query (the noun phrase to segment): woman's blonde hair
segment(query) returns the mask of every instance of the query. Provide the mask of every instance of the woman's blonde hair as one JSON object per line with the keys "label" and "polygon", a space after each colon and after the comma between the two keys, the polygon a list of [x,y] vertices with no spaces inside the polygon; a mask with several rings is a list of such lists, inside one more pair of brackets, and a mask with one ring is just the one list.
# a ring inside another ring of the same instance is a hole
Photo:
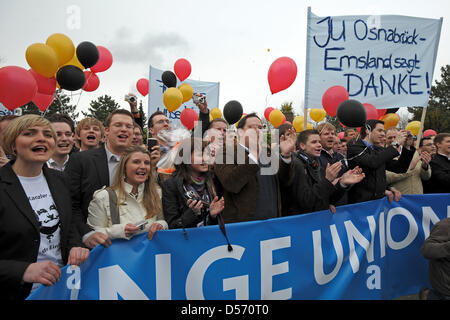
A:
{"label": "woman's blonde hair", "polygon": [[14,119],[8,124],[4,133],[3,140],[3,146],[5,153],[14,156],[12,157],[17,157],[14,148],[15,141],[20,134],[24,131],[35,126],[46,127],[50,129],[52,135],[56,144],[56,133],[51,124],[48,120],[41,116],[32,114],[27,114]]}
{"label": "woman's blonde hair", "polygon": [[[145,148],[141,146],[129,146],[122,155],[116,174],[114,178],[114,183],[109,187],[118,193],[118,199],[119,203],[124,200],[126,196],[125,185],[126,165],[132,154],[139,152],[146,154],[150,157],[150,152]],[[144,193],[142,203],[147,212],[146,219],[148,219],[162,212],[162,206],[161,199],[157,191],[157,188],[155,176],[155,171],[152,167],[148,178],[145,182],[144,189]]]}

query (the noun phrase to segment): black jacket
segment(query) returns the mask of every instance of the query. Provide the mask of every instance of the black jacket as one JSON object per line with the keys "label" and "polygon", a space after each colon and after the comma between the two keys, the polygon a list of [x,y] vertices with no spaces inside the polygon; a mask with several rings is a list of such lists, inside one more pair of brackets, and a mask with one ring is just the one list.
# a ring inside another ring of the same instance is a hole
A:
{"label": "black jacket", "polygon": [[72,197],[72,208],[74,220],[77,225],[80,235],[84,235],[92,230],[86,223],[89,212],[88,211],[89,204],[92,199],[94,191],[110,185],[106,151],[103,144],[99,148],[76,153],[71,155],[65,171],[70,183],[70,190]]}
{"label": "black jacket", "polygon": [[352,169],[357,166],[361,168],[365,174],[365,178],[360,182],[352,187],[349,192],[349,203],[354,203],[372,200],[379,199],[385,196],[385,191],[387,187],[385,170],[397,173],[402,173],[406,172],[415,152],[414,146],[409,151],[403,146],[402,152],[397,161],[393,159],[400,154],[392,145],[386,148],[374,146],[367,147],[360,138],[352,144],[347,145],[347,151],[349,166]]}
{"label": "black jacket", "polygon": [[435,154],[430,163],[431,169],[431,173],[432,173],[431,177],[427,182],[427,188],[426,193],[450,193],[450,160],[446,157],[440,154]]}
{"label": "black jacket", "polygon": [[[162,188],[162,202],[164,217],[168,224],[170,229],[183,228],[197,227],[198,224],[203,221],[205,225],[217,224],[217,219],[213,218],[203,210],[202,215],[196,215],[193,210],[188,207],[187,200],[184,195],[183,184],[184,180],[183,177],[175,172],[170,178],[163,183]],[[220,197],[220,192],[216,195]],[[216,182],[214,186],[218,186]]]}
{"label": "black jacket", "polygon": [[346,190],[339,185],[339,183],[335,186],[325,178],[325,169],[321,166],[319,161],[310,157],[303,153],[299,153],[292,157],[294,164],[294,176],[290,181],[290,185],[284,187],[283,193],[289,194],[283,198],[288,203],[282,203],[287,209],[286,215],[290,215],[314,212],[328,209],[330,204],[334,204],[339,199],[340,199]]}
{"label": "black jacket", "polygon": [[[337,162],[341,161],[342,165],[341,169],[337,177],[341,177],[347,170],[348,172],[348,168],[343,155],[337,152],[333,152],[331,155],[323,149],[322,150],[319,159],[320,164],[324,171],[325,169],[326,171],[327,163],[331,165]],[[348,193],[344,191],[341,198],[336,200],[335,203],[336,206],[348,204]]]}
{"label": "black jacket", "polygon": [[[40,242],[40,235],[39,222],[17,176],[13,170],[10,163],[0,168],[0,300],[9,300],[24,299],[29,295],[32,285],[31,283],[22,283],[23,275],[30,264],[37,261]],[[72,222],[71,205],[71,198],[67,184],[61,172],[49,168],[44,165],[43,172],[59,214],[60,226],[60,244],[63,263],[67,263],[69,252],[72,247],[82,247],[81,239]]]}

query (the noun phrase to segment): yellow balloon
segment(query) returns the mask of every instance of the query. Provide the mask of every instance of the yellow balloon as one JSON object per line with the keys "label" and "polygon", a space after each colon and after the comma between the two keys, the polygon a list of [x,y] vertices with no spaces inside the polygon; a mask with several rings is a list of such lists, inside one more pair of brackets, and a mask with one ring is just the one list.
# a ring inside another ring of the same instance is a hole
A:
{"label": "yellow balloon", "polygon": [[26,53],[26,59],[31,68],[39,74],[47,78],[52,78],[58,69],[58,57],[54,50],[49,46],[45,44],[41,43],[34,43],[27,48]]}
{"label": "yellow balloon", "polygon": [[210,112],[209,117],[209,121],[212,122],[213,120],[212,114]]}
{"label": "yellow balloon", "polygon": [[315,122],[319,122],[323,120],[324,119],[326,115],[326,111],[323,109],[310,109],[310,115],[311,119],[315,121]]}
{"label": "yellow balloon", "polygon": [[181,91],[177,88],[173,87],[167,89],[164,93],[163,98],[163,102],[168,111],[172,112],[179,108],[183,102],[183,95]]}
{"label": "yellow balloon", "polygon": [[314,128],[312,124],[313,123],[307,122],[307,126],[306,129],[304,128],[304,124],[303,121],[300,127],[300,131],[298,132],[301,132],[305,130],[307,129],[309,130]]}
{"label": "yellow balloon", "polygon": [[408,131],[410,131],[412,135],[417,136],[420,130],[421,121],[413,121],[409,123],[408,124],[405,129]]}
{"label": "yellow balloon", "polygon": [[293,126],[295,129],[297,133],[302,131],[303,126],[304,122],[304,117],[302,116],[296,116],[293,121]]}
{"label": "yellow balloon", "polygon": [[71,65],[73,65],[81,69],[82,70],[86,69],[84,67],[79,61],[76,55],[76,52],[75,52],[71,59],[62,66]]}
{"label": "yellow balloon", "polygon": [[181,92],[183,96],[183,101],[181,102],[185,102],[191,99],[193,95],[193,90],[192,86],[186,83],[182,83],[178,88]]}
{"label": "yellow balloon", "polygon": [[70,60],[71,60],[75,53],[75,48],[73,43],[71,39],[65,35],[60,33],[55,33],[48,37],[46,44],[52,48],[53,48],[56,53],[58,57],[58,66],[62,66]]}
{"label": "yellow balloon", "polygon": [[275,109],[273,110],[272,110],[269,116],[269,120],[272,125],[276,128],[280,126],[284,119],[283,114],[280,110],[276,109]]}
{"label": "yellow balloon", "polygon": [[399,120],[399,116],[395,113],[389,113],[384,115],[379,119],[384,122],[384,130],[395,127],[398,124]]}
{"label": "yellow balloon", "polygon": [[210,114],[212,118],[212,119],[221,118],[222,116],[222,114],[219,108],[215,107],[217,108],[214,108],[210,110]]}

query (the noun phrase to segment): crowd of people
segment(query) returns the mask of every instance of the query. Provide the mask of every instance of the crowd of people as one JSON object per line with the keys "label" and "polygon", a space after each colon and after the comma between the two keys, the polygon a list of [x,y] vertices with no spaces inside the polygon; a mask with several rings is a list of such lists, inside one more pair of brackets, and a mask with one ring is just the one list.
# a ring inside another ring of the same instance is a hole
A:
{"label": "crowd of people", "polygon": [[[232,250],[226,231],[226,224],[246,221],[259,220],[326,210],[333,214],[339,206],[387,197],[391,201],[398,201],[403,194],[450,193],[450,132],[421,138],[419,145],[411,134],[404,130],[392,129],[384,130],[384,122],[369,119],[359,132],[347,128],[342,139],[337,138],[335,127],[330,123],[321,123],[317,128],[296,133],[291,124],[282,124],[269,141],[260,117],[253,112],[245,116],[237,123],[235,131],[223,118],[210,120],[206,99],[198,104],[200,126],[175,146],[169,144],[163,133],[172,131],[171,122],[163,112],[158,111],[150,116],[147,124],[149,133],[156,143],[147,146],[143,140],[143,122],[135,102],[130,102],[130,110],[119,109],[111,113],[104,123],[94,118],[83,118],[76,126],[69,116],[61,114],[44,117],[38,115],[2,116],[0,122],[0,299],[24,299],[40,285],[51,285],[57,282],[61,273],[60,268],[67,264],[80,265],[88,258],[90,250],[99,244],[108,247],[115,238],[129,239],[137,234],[146,233],[150,241],[159,230],[196,228],[208,225],[218,225]],[[423,248],[424,256],[434,262],[430,270],[435,296],[448,298],[450,294],[449,257],[450,230],[445,219],[434,226]],[[159,170],[158,164],[162,158],[173,152],[177,155],[171,170]]]}

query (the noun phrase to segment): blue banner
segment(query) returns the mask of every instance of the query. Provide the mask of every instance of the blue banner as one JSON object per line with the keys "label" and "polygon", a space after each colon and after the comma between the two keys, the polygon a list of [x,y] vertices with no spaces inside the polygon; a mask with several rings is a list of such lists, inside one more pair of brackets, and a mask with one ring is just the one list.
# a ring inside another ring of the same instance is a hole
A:
{"label": "blue banner", "polygon": [[338,207],[336,214],[326,211],[275,219],[225,225],[233,250],[229,253],[225,239],[218,226],[178,230],[158,231],[151,242],[144,233],[129,240],[114,240],[110,247],[98,246],[91,251],[89,259],[79,267],[63,267],[60,280],[54,286],[38,288],[28,299],[113,299],[204,299],[213,300],[256,299],[391,299],[404,295],[417,293],[422,286],[429,286],[428,275],[428,263],[421,253],[421,245],[435,223],[450,215],[450,198],[448,194],[406,195],[398,202],[390,203],[385,199]]}

